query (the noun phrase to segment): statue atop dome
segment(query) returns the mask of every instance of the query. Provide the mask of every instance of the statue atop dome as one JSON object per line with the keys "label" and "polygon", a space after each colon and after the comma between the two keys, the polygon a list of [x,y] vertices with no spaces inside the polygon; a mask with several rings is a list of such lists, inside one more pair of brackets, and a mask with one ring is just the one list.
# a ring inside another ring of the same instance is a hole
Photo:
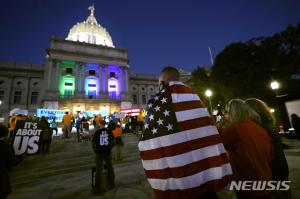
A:
{"label": "statue atop dome", "polygon": [[87,8],[91,11],[90,15],[93,16],[94,16],[94,13],[95,9],[94,5],[92,5]]}

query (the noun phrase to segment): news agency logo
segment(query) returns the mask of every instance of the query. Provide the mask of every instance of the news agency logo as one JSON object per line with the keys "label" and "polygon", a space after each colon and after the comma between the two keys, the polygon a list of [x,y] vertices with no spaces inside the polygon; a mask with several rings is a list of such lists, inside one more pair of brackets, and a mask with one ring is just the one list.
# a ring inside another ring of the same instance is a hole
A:
{"label": "news agency logo", "polygon": [[291,181],[232,181],[230,185],[229,190],[246,191],[272,191],[276,190],[285,191],[290,189],[290,185]]}

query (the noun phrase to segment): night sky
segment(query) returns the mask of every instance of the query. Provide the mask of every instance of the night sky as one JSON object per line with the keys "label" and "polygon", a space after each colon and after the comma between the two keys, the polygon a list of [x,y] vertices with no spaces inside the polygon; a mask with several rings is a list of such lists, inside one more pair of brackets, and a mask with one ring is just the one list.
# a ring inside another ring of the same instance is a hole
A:
{"label": "night sky", "polygon": [[211,47],[214,56],[231,42],[244,41],[254,37],[271,35],[286,28],[288,24],[295,24],[300,21],[300,0],[186,0],[182,1],[168,0],[96,0],[92,1],[76,0],[0,0],[0,61],[13,61],[37,63],[44,63],[45,49],[49,47],[49,40],[51,36],[66,37],[70,29],[74,24],[85,20],[89,14],[88,6],[95,3],[95,15],[99,23],[109,31],[115,46],[127,49],[130,61],[131,72],[137,73],[156,74],[166,65],[173,65],[190,72],[197,66],[210,65],[208,46]]}

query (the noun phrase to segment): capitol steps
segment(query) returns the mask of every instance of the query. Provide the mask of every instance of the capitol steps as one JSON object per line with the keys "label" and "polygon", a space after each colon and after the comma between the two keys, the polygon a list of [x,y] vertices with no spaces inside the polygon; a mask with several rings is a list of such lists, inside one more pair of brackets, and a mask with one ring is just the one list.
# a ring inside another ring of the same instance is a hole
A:
{"label": "capitol steps", "polygon": [[[59,137],[54,137],[51,147],[51,153],[44,155],[40,155],[26,156],[23,161],[17,167],[13,168],[10,172],[11,182],[12,186],[20,186],[20,185],[34,182],[42,178],[49,177],[53,177],[58,176],[64,174],[73,173],[82,171],[91,172],[91,168],[95,165],[94,154],[91,147],[91,143],[87,142],[77,143],[75,137],[68,139],[62,139]],[[126,164],[130,164],[130,162],[138,160],[139,158],[137,147],[137,139],[135,135],[129,134],[123,135],[123,140],[125,144],[122,151],[123,155],[122,161],[118,161],[114,162],[114,167],[126,167]]]}

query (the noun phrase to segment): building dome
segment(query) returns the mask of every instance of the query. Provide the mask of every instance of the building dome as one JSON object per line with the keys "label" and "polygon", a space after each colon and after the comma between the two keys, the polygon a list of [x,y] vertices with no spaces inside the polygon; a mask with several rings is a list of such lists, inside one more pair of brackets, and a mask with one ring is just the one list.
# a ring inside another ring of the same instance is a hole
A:
{"label": "building dome", "polygon": [[89,43],[93,44],[106,46],[110,47],[114,47],[111,36],[110,35],[106,30],[106,29],[101,26],[97,21],[94,15],[95,10],[94,6],[90,6],[89,8],[90,12],[91,12],[89,16],[85,21],[78,23],[71,28],[67,37],[66,40],[76,41]]}

